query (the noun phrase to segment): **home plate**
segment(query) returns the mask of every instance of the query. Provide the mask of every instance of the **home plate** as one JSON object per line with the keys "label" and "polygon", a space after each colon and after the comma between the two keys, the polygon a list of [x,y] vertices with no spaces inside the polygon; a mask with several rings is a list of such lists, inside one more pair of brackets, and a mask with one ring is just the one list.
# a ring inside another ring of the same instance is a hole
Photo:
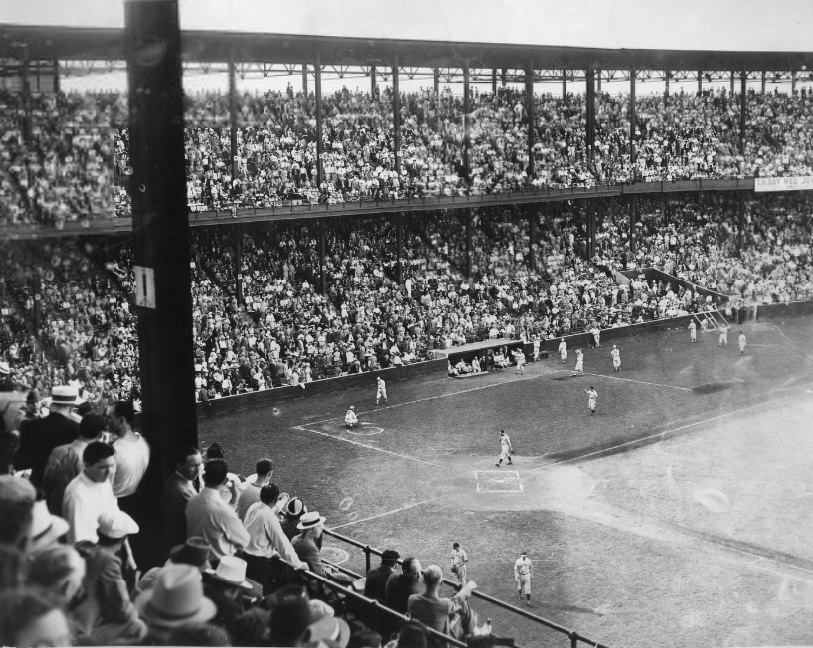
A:
{"label": "home plate", "polygon": [[518,471],[512,470],[490,470],[488,471],[475,471],[476,480],[478,493],[510,493],[523,492],[523,488]]}

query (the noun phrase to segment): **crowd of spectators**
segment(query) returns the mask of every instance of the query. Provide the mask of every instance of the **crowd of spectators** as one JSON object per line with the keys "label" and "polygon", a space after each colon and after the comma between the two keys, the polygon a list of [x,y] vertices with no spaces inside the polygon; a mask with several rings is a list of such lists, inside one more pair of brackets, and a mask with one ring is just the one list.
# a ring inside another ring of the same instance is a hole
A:
{"label": "crowd of spectators", "polygon": [[[495,94],[473,90],[465,116],[463,98],[448,89],[401,92],[399,169],[396,162],[392,88],[378,88],[373,92],[346,89],[322,96],[322,181],[318,182],[315,98],[289,88],[286,92],[237,95],[236,154],[232,154],[228,95],[210,92],[187,96],[185,140],[188,203],[191,210],[267,207],[285,202],[335,203],[393,197],[475,195],[535,187],[565,187],[628,182],[752,176],[803,175],[813,174],[813,97],[805,88],[795,94],[747,92],[744,149],[740,151],[739,96],[725,90],[636,96],[634,159],[630,148],[628,96],[599,93],[596,98],[596,125],[592,159],[586,141],[586,94],[534,96],[534,168],[528,175],[528,117],[524,92],[503,86]],[[25,103],[21,95],[5,91],[0,94],[3,143],[0,162],[0,224],[39,222],[60,228],[67,221],[87,222],[90,217],[130,216],[129,182],[131,177],[126,96],[116,93],[32,94]],[[468,127],[468,178],[463,147]]]}
{"label": "crowd of spectators", "polygon": [[[589,329],[614,327],[714,308],[727,297],[757,304],[812,299],[810,203],[806,199],[774,196],[746,201],[743,232],[738,232],[737,202],[706,195],[704,203],[683,196],[664,200],[639,199],[635,252],[630,252],[629,204],[608,200],[597,214],[596,254],[586,261],[586,213],[582,202],[531,212],[505,207],[472,211],[469,223],[455,212],[402,216],[402,248],[399,266],[397,221],[357,217],[323,225],[315,221],[264,223],[234,228],[194,229],[192,240],[192,298],[197,399],[201,401],[286,385],[304,387],[313,380],[407,364],[431,357],[433,351],[487,339],[546,340]],[[15,387],[47,397],[53,384],[72,383],[89,399],[139,398],[131,250],[126,242],[66,239],[53,243],[29,241],[10,244],[1,261],[0,359],[9,365]],[[676,280],[624,280],[615,272],[648,267],[659,269]],[[323,294],[318,260],[323,239],[325,254]]]}
{"label": "crowd of spectators", "polygon": [[443,568],[431,564],[423,571],[417,558],[405,558],[398,571],[399,553],[391,548],[383,552],[381,565],[369,571],[364,581],[364,594],[378,605],[364,604],[347,592],[356,578],[342,572],[322,554],[326,517],[273,482],[275,464],[269,457],[257,460],[255,473],[245,478],[229,470],[223,449],[214,442],[204,452],[193,446],[179,449],[175,470],[164,482],[159,505],[165,522],[159,542],[135,521],[155,515],[156,506],[139,488],[152,458],[149,443],[133,428],[134,409],[131,401],[103,403],[77,410],[79,390],[66,384],[54,387],[54,398],[47,416],[33,416],[20,424],[16,445],[0,475],[0,644],[19,647],[105,645],[307,646],[317,648],[416,648],[446,645],[444,634],[473,646],[513,645],[513,640],[494,637],[491,622],[478,627],[477,615],[468,602],[477,583],[463,581],[443,597]]}

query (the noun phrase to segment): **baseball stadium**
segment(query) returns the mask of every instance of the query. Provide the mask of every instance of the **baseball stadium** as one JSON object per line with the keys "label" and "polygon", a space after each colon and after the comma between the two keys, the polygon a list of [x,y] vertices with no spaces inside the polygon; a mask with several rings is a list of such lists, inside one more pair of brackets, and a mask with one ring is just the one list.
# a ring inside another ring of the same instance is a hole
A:
{"label": "baseball stadium", "polygon": [[813,216],[813,10],[794,0],[771,7],[723,1],[653,10],[634,0],[560,8],[551,3],[417,2],[408,16],[395,2],[302,6],[252,0],[123,0],[37,1],[0,10],[0,371],[0,645],[293,646],[379,648],[438,646],[756,647],[813,645],[813,517]]}

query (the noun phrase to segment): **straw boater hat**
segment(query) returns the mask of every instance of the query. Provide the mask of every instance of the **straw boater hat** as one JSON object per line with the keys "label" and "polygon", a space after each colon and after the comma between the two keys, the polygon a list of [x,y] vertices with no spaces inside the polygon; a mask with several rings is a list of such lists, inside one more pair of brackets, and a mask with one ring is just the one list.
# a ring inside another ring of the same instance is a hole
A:
{"label": "straw boater hat", "polygon": [[46,500],[39,500],[34,503],[32,512],[33,516],[29,546],[29,551],[33,553],[46,548],[56,543],[59,538],[67,533],[70,527],[69,523],[61,517],[53,515],[48,511]]}
{"label": "straw boater hat", "polygon": [[10,374],[10,367],[9,363],[4,361],[0,361],[0,375],[6,375]]}
{"label": "straw boater hat", "polygon": [[78,388],[68,385],[59,385],[52,388],[51,398],[50,401],[52,405],[75,405],[78,400]]}
{"label": "straw boater hat", "polygon": [[324,523],[327,519],[323,516],[320,516],[319,511],[312,511],[302,515],[298,524],[297,523],[297,528],[301,530],[312,528]]}
{"label": "straw boater hat", "polygon": [[201,573],[194,566],[169,564],[162,568],[155,583],[154,587],[144,592],[136,598],[135,605],[142,619],[150,626],[169,629],[193,623],[202,623],[210,620],[217,614],[217,606],[212,600],[204,596]]}

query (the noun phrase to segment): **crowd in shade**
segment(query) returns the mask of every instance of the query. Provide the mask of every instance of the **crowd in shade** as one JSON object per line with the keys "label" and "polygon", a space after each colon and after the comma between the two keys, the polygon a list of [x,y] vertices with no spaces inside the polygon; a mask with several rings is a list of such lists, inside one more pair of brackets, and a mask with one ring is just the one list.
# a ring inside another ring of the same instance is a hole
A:
{"label": "crowd in shade", "polygon": [[[596,94],[596,127],[592,158],[586,139],[586,94],[561,96],[539,93],[534,96],[534,166],[529,174],[528,113],[525,93],[506,86],[495,93],[472,91],[466,121],[463,97],[449,89],[400,93],[400,148],[396,152],[392,88],[377,88],[375,92],[346,89],[322,96],[322,180],[318,177],[315,97],[289,88],[286,92],[237,95],[236,152],[232,153],[229,96],[211,91],[186,97],[185,145],[188,207],[195,211],[309,203],[327,203],[427,196],[481,195],[523,189],[653,181],[754,176],[807,175],[813,173],[813,98],[806,88],[795,94],[746,92],[746,129],[741,150],[739,124],[740,96],[723,90],[635,97],[634,152],[630,144],[629,96]],[[66,222],[130,215],[131,168],[126,95],[111,93],[32,95],[26,105],[18,94],[0,91],[0,123],[3,127],[0,173],[0,223],[38,222],[61,228]],[[467,126],[469,150],[467,175],[464,151]]]}
{"label": "crowd in shade", "polygon": [[[760,305],[812,299],[810,202],[803,198],[774,196],[746,202],[743,232],[738,231],[737,204],[729,198],[683,196],[652,201],[640,198],[634,234],[635,252],[630,252],[630,203],[605,200],[597,217],[596,252],[586,260],[586,217],[583,202],[531,209],[500,207],[472,211],[470,223],[455,212],[403,215],[400,284],[396,220],[368,217],[341,219],[322,225],[315,221],[261,223],[235,228],[195,228],[192,237],[192,303],[196,398],[201,401],[283,386],[305,387],[311,381],[414,363],[431,358],[434,351],[488,339],[547,340],[587,330],[611,328],[715,308],[728,298]],[[128,242],[90,238],[19,242],[7,246],[0,263],[1,337],[0,356],[16,389],[47,398],[53,385],[71,384],[90,400],[140,399],[131,251]],[[661,270],[677,280],[620,280],[616,272],[649,267]],[[325,249],[324,293],[318,261],[322,235]]]}
{"label": "crowd in shade", "polygon": [[[445,584],[443,568],[433,564],[423,569],[417,557],[401,558],[396,549],[380,551],[381,562],[361,578],[366,603],[349,588],[359,578],[339,571],[322,550],[327,519],[309,502],[283,491],[272,458],[259,457],[247,477],[231,470],[223,448],[215,442],[203,451],[192,446],[178,449],[174,472],[165,479],[158,502],[148,501],[139,488],[152,460],[151,446],[137,430],[132,400],[79,406],[79,390],[69,385],[55,385],[49,412],[27,412],[14,435],[2,435],[4,461],[0,477],[0,644],[20,648],[75,645],[276,646],[327,648],[417,648],[446,645],[447,636],[473,647],[513,646],[513,639],[494,636],[491,621],[481,624],[469,601],[478,584],[461,577]],[[160,533],[141,528],[137,521],[147,509],[164,520]],[[145,564],[145,545],[152,544],[149,561]]]}

